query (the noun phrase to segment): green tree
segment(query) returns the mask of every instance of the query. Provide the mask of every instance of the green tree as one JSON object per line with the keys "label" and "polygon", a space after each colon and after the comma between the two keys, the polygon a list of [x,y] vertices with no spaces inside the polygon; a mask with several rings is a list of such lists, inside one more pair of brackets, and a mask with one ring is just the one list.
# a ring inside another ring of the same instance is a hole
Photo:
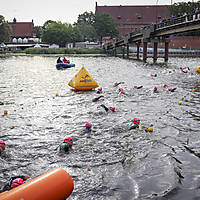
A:
{"label": "green tree", "polygon": [[79,15],[78,18],[77,23],[76,21],[75,25],[88,24],[93,25],[95,21],[95,14],[93,12],[87,13],[89,12],[84,12],[84,13]]}
{"label": "green tree", "polygon": [[194,12],[196,8],[200,8],[200,1],[196,2],[183,2],[175,3],[172,5],[167,6],[167,8],[168,8],[170,12],[170,16],[181,16],[186,13],[189,14]]}
{"label": "green tree", "polygon": [[118,36],[117,24],[116,23],[113,18],[109,14],[103,13],[97,13],[95,17],[95,21],[94,26],[99,39],[100,39],[101,42],[102,38],[102,37],[109,36],[114,37]]}
{"label": "green tree", "polygon": [[74,26],[73,28],[74,34],[73,42],[80,42],[84,41],[84,37],[81,32],[78,26]]}
{"label": "green tree", "polygon": [[43,29],[42,26],[34,26],[34,31],[36,35],[36,37],[41,37],[42,33],[43,33]]}
{"label": "green tree", "polygon": [[89,41],[95,41],[97,37],[96,31],[93,25],[95,21],[95,14],[92,12],[88,13],[90,12],[84,12],[84,13],[79,15],[78,18],[77,22],[73,24],[77,27],[78,27],[84,38],[84,41],[88,40]]}
{"label": "green tree", "polygon": [[0,42],[7,42],[9,41],[12,30],[8,23],[5,22],[5,18],[1,15],[0,16]]}
{"label": "green tree", "polygon": [[43,25],[42,28],[44,29],[48,28],[46,27],[52,23],[55,23],[56,21],[51,20],[47,20]]}
{"label": "green tree", "polygon": [[84,40],[92,41],[96,41],[99,38],[101,42],[101,38],[105,36],[109,36],[114,37],[118,35],[117,25],[114,20],[109,14],[101,13],[94,14],[93,12],[87,13],[89,12],[84,12],[83,14],[79,15],[77,22],[76,21],[75,26],[78,26],[80,30],[84,37]]}
{"label": "green tree", "polygon": [[96,31],[93,25],[89,24],[81,24],[79,25],[78,26],[78,27],[80,30],[83,36],[85,41],[96,41],[97,35]]}
{"label": "green tree", "polygon": [[73,28],[71,24],[64,23],[58,22],[53,22],[46,26],[46,27],[43,33],[42,37],[44,42],[46,42],[52,44],[57,44],[61,46],[62,47],[64,47],[66,43],[74,42],[75,38],[75,34]]}

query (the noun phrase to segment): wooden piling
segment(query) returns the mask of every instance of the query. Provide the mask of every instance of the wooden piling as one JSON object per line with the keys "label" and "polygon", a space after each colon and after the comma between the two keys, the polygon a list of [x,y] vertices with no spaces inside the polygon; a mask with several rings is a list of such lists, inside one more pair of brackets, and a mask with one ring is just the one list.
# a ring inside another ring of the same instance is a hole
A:
{"label": "wooden piling", "polygon": [[167,41],[165,41],[165,55],[164,58],[166,63],[168,60],[168,56],[169,46],[169,42]]}
{"label": "wooden piling", "polygon": [[127,44],[126,47],[127,59],[129,58],[129,44]]}
{"label": "wooden piling", "polygon": [[140,43],[138,41],[137,46],[137,60],[139,60],[140,47]]}
{"label": "wooden piling", "polygon": [[153,59],[154,64],[157,60],[158,54],[157,55],[158,43],[156,42],[154,42],[154,46]]}
{"label": "wooden piling", "polygon": [[147,45],[148,43],[147,42],[143,42],[143,61],[146,62],[147,58]]}

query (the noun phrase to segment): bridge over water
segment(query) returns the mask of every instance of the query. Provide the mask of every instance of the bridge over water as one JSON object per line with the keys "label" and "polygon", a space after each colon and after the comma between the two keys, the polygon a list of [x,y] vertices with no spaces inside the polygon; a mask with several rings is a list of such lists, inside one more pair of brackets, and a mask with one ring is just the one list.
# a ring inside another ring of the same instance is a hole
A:
{"label": "bridge over water", "polygon": [[154,62],[156,62],[158,57],[158,43],[164,43],[165,45],[165,50],[164,59],[166,63],[168,60],[169,45],[170,39],[169,40],[170,35],[174,35],[182,33],[193,32],[199,30],[200,30],[200,12],[196,13],[187,15],[169,20],[167,20],[157,24],[153,24],[149,26],[144,27],[142,30],[129,33],[121,38],[115,39],[111,42],[104,44],[104,49],[105,49],[107,53],[112,52],[116,57],[117,55],[117,48],[121,47],[122,49],[123,58],[125,58],[125,54],[126,52],[126,57],[129,58],[129,48],[130,44],[136,44],[137,48],[137,59],[139,59],[139,51],[141,43],[143,46],[143,61],[146,62],[147,58],[147,49],[148,43],[153,43],[153,58]]}

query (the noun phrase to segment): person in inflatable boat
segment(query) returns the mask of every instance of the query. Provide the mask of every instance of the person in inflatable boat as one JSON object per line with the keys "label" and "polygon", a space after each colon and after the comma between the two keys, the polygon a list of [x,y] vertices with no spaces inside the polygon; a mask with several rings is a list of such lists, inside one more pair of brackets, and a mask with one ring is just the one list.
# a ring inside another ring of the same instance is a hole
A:
{"label": "person in inflatable boat", "polygon": [[62,63],[61,57],[60,57],[57,59],[57,63]]}
{"label": "person in inflatable boat", "polygon": [[71,62],[64,57],[63,59],[63,63],[69,63]]}

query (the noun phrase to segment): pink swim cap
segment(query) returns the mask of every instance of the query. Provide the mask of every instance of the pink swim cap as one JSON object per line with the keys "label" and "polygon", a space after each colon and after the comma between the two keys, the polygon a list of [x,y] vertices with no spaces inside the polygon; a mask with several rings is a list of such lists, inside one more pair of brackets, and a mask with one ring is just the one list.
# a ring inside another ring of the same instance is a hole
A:
{"label": "pink swim cap", "polygon": [[121,92],[121,94],[125,94],[125,93],[123,89],[119,92]]}
{"label": "pink swim cap", "polygon": [[23,179],[21,178],[17,178],[13,180],[15,181],[12,182],[12,185],[14,188],[19,186],[19,185],[23,184]]}
{"label": "pink swim cap", "polygon": [[115,111],[115,107],[110,107],[109,109],[114,112]]}
{"label": "pink swim cap", "polygon": [[164,87],[167,87],[167,84],[164,84]]}
{"label": "pink swim cap", "polygon": [[0,147],[4,147],[5,146],[5,142],[2,140],[0,140]]}
{"label": "pink swim cap", "polygon": [[102,88],[98,88],[98,91],[102,91]]}
{"label": "pink swim cap", "polygon": [[155,92],[157,89],[156,85],[154,88]]}
{"label": "pink swim cap", "polygon": [[136,84],[134,87],[135,88],[137,88]]}
{"label": "pink swim cap", "polygon": [[92,124],[88,122],[85,124],[86,127],[91,128],[92,126]]}
{"label": "pink swim cap", "polygon": [[73,142],[73,141],[72,137],[68,137],[64,139],[64,142],[69,142],[67,141]]}
{"label": "pink swim cap", "polygon": [[173,88],[168,88],[168,91],[171,91],[172,89]]}
{"label": "pink swim cap", "polygon": [[138,118],[134,118],[133,121],[134,124],[139,124],[140,123],[140,119]]}

